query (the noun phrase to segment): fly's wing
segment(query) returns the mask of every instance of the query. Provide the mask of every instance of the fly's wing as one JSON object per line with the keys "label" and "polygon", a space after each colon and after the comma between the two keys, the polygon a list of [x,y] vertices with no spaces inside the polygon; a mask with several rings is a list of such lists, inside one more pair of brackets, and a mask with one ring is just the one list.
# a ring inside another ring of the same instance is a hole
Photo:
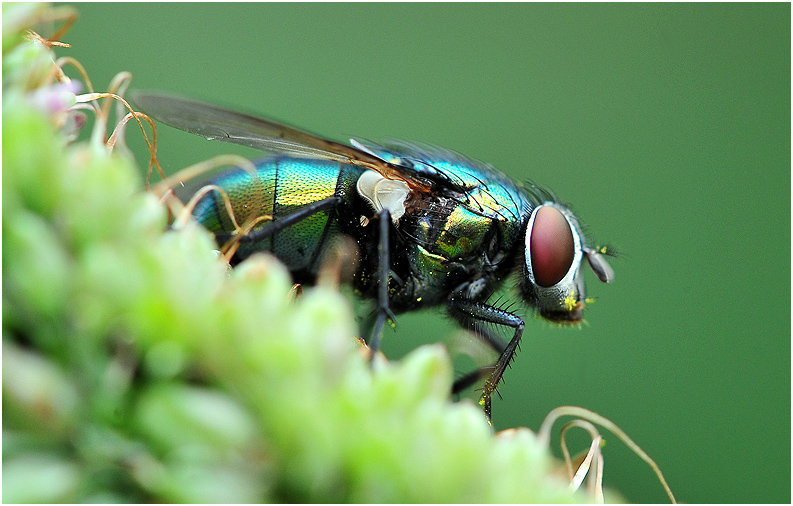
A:
{"label": "fly's wing", "polygon": [[385,177],[405,181],[414,191],[427,192],[431,189],[427,182],[364,150],[326,139],[276,121],[254,116],[180,96],[155,92],[132,91],[130,95],[133,103],[145,113],[164,124],[214,140],[234,143],[270,152],[305,158],[332,160],[337,162],[362,166],[377,171]]}

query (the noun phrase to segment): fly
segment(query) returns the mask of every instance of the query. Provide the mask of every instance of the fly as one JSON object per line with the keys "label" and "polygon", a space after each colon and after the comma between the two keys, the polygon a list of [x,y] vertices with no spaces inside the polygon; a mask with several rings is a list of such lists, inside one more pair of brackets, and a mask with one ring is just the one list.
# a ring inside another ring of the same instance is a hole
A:
{"label": "fly", "polygon": [[[585,305],[585,288],[581,266],[585,260],[601,283],[613,281],[614,274],[601,251],[589,245],[574,213],[535,185],[519,185],[492,167],[447,149],[399,141],[378,144],[353,138],[348,146],[284,124],[174,95],[137,92],[131,98],[146,113],[167,125],[214,140],[230,142],[267,151],[269,156],[257,162],[255,174],[235,167],[219,173],[192,210],[197,221],[214,233],[220,247],[234,244],[233,265],[259,251],[270,251],[286,264],[297,282],[314,282],[324,254],[335,240],[347,235],[357,242],[360,258],[351,283],[362,298],[377,301],[370,344],[371,356],[379,349],[384,325],[398,313],[438,306],[500,355],[493,365],[467,374],[453,384],[454,394],[486,377],[480,403],[491,420],[491,398],[519,345],[525,322],[513,312],[486,302],[511,274],[518,274],[517,290],[524,302],[546,320],[564,325],[581,322]],[[512,333],[508,341],[497,334],[499,326]],[[245,221],[251,225],[241,234],[236,221]]]}

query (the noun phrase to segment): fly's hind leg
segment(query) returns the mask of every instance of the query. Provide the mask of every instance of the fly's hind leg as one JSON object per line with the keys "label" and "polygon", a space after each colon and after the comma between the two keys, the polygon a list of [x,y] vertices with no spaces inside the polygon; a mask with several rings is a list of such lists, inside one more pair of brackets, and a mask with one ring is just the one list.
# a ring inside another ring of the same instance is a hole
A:
{"label": "fly's hind leg", "polygon": [[495,392],[507,367],[516,353],[524,328],[524,323],[522,319],[514,314],[499,308],[459,296],[454,296],[449,299],[448,308],[451,315],[463,324],[479,321],[506,326],[514,329],[513,337],[506,345],[496,336],[491,335],[486,329],[474,329],[474,333],[482,340],[500,354],[496,362],[490,367],[479,369],[455,381],[453,388],[453,393],[457,393],[472,385],[480,379],[487,376],[480,402],[484,409],[488,422],[491,423],[492,414],[491,403],[491,396]]}
{"label": "fly's hind leg", "polygon": [[[273,220],[266,226],[252,231],[246,235],[239,237],[239,242],[256,242],[299,222],[319,212],[333,208],[342,203],[342,198],[338,196],[333,196],[314,202],[313,202],[286,216]],[[232,234],[216,234],[216,240],[219,242],[232,239]]]}
{"label": "fly's hind leg", "polygon": [[268,216],[268,220],[260,220],[268,222],[266,226],[241,233],[215,232],[215,240],[230,263],[233,267],[243,259],[235,257],[235,253],[240,244],[256,242],[266,238],[320,212],[334,208],[344,201],[340,196],[332,196],[311,203],[288,215],[275,219]]}

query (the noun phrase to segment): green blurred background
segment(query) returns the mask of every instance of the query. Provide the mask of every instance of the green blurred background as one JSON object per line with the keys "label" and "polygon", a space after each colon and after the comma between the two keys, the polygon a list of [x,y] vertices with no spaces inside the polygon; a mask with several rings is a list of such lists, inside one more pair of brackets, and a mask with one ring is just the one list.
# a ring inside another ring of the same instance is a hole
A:
{"label": "green blurred background", "polygon": [[[583,329],[559,329],[529,317],[521,350],[493,406],[496,429],[525,425],[536,430],[546,414],[557,405],[576,405],[592,409],[619,424],[659,463],[679,500],[686,502],[789,502],[791,498],[790,199],[790,4],[174,4],[79,4],[80,20],[63,39],[74,47],[57,51],[81,60],[98,90],[106,89],[115,72],[132,71],[134,88],[170,90],[272,116],[340,140],[356,135],[374,140],[394,137],[446,146],[488,162],[517,179],[529,179],[550,188],[575,209],[596,241],[615,245],[623,255],[612,260],[617,282],[605,287],[589,276],[589,293],[599,300],[589,307]],[[649,469],[614,437],[607,437],[605,481],[635,502],[664,502],[666,497]],[[446,339],[455,327],[433,312],[400,316],[397,336],[386,335],[386,355],[395,359],[420,343]],[[160,162],[170,171],[223,152],[256,153],[161,128]],[[130,144],[143,146],[138,135],[129,130]]]}

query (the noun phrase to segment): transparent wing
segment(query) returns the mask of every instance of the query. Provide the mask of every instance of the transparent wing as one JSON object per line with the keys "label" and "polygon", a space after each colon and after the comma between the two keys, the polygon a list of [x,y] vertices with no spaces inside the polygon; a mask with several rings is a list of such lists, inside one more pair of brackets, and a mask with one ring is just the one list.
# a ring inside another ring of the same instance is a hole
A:
{"label": "transparent wing", "polygon": [[333,160],[338,162],[363,166],[377,171],[387,178],[404,180],[415,189],[429,191],[427,183],[408,174],[384,160],[364,150],[320,137],[297,128],[272,120],[250,115],[176,95],[154,92],[133,91],[129,94],[132,102],[141,110],[153,118],[167,125],[204,137],[208,139],[234,143],[270,152],[305,158]]}

